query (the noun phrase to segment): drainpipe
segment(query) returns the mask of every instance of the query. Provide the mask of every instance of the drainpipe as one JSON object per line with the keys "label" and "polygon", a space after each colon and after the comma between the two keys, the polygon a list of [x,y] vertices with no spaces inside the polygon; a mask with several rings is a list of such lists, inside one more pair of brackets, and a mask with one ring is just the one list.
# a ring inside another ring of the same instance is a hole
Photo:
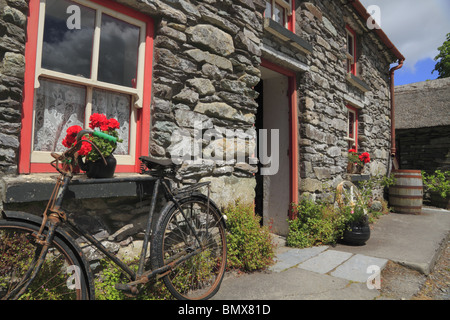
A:
{"label": "drainpipe", "polygon": [[391,156],[393,164],[395,170],[399,169],[398,160],[397,162],[396,155],[396,148],[395,121],[395,90],[394,75],[395,71],[400,69],[403,67],[404,59],[400,59],[402,60],[399,60],[399,64],[397,66],[390,69],[390,82],[391,104]]}

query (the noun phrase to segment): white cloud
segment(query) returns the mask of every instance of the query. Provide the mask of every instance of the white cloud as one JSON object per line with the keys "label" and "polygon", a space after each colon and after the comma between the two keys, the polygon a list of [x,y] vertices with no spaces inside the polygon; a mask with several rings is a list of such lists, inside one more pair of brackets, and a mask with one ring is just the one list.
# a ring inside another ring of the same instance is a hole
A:
{"label": "white cloud", "polygon": [[450,32],[450,1],[445,0],[360,0],[366,8],[371,5],[376,5],[380,7],[381,11],[381,27],[393,43],[406,58],[405,67],[413,71],[416,64],[419,60],[430,58],[433,59],[438,53],[437,48],[442,45],[446,38],[446,34]]}

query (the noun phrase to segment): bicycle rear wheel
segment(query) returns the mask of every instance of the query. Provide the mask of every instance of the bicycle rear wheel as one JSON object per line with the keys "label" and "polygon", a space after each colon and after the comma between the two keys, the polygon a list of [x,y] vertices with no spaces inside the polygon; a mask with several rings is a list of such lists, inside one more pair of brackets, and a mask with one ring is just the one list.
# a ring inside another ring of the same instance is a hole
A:
{"label": "bicycle rear wheel", "polygon": [[[55,236],[41,269],[29,287],[19,299],[30,300],[84,300],[89,298],[87,282],[78,258],[60,236]],[[21,221],[16,221],[0,220],[0,300],[5,299],[14,299],[15,297],[11,294],[16,288],[20,287],[22,282],[25,277],[31,270],[33,263],[41,253],[42,246],[36,243],[32,233],[38,231],[40,227]]]}
{"label": "bicycle rear wheel", "polygon": [[162,213],[161,218],[157,226],[152,244],[152,268],[156,269],[172,263],[199,249],[200,253],[196,254],[174,267],[169,274],[163,277],[163,281],[168,289],[175,298],[185,300],[185,299],[194,300],[208,299],[215,295],[219,288],[225,272],[227,255],[226,248],[225,221],[219,210],[210,202],[202,195],[196,195],[185,198],[179,202],[184,214],[173,204]]}

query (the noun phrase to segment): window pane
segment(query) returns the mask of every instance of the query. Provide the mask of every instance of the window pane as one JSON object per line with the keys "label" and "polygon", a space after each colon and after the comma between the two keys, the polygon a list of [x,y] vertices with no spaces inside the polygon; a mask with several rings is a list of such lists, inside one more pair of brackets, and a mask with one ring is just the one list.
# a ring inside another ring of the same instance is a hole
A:
{"label": "window pane", "polygon": [[354,139],[355,121],[355,114],[353,112],[349,112],[348,114],[349,118],[349,126],[348,130],[349,134],[349,138]]}
{"label": "window pane", "polygon": [[274,20],[279,23],[279,24],[283,26],[285,25],[284,16],[285,9],[279,5],[277,4],[275,4],[274,9]]}
{"label": "window pane", "polygon": [[347,44],[348,52],[353,58],[354,54],[354,40],[352,35],[348,34],[348,39]]}
{"label": "window pane", "polygon": [[[91,69],[91,64],[92,48],[95,20],[95,10],[83,6],[68,0],[46,0],[46,7],[44,33],[42,53],[42,67],[51,70],[84,77],[90,79]],[[69,6],[73,6],[70,11],[67,13]]]}
{"label": "window pane", "polygon": [[60,82],[40,79],[40,86],[35,92],[35,115],[34,138],[34,151],[62,151],[66,149],[62,144],[62,141],[66,135],[67,128],[73,125],[78,125],[84,128],[84,118],[86,98],[86,90],[84,87],[66,84]]}
{"label": "window pane", "polygon": [[140,28],[105,14],[102,17],[99,61],[98,66],[98,80],[119,85],[130,87],[135,87],[137,71],[138,51]]}
{"label": "window pane", "polygon": [[92,113],[98,113],[105,114],[109,118],[114,118],[119,121],[120,125],[119,134],[119,138],[123,140],[123,142],[118,144],[114,154],[121,155],[125,155],[129,154],[129,137],[130,125],[131,103],[131,97],[128,95],[108,91],[93,89]]}

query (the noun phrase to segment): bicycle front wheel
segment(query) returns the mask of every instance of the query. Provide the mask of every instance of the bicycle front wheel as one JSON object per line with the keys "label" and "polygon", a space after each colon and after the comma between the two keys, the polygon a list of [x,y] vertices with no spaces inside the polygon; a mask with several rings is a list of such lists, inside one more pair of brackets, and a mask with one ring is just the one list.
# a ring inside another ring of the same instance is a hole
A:
{"label": "bicycle front wheel", "polygon": [[[174,204],[162,213],[161,219],[157,227],[152,245],[152,268],[156,269],[174,263],[175,267],[163,279],[166,286],[175,298],[185,300],[195,300],[208,299],[217,293],[225,272],[227,255],[226,250],[226,239],[224,218],[216,207],[204,197],[200,195],[185,198],[179,202],[183,212]],[[199,253],[178,264],[178,261],[197,251]]]}
{"label": "bicycle front wheel", "polygon": [[[83,300],[89,297],[86,278],[82,271],[82,267],[77,257],[60,236],[55,236],[52,244],[49,249],[41,269],[27,290],[18,298],[25,300]],[[42,250],[42,246],[36,243],[32,233],[38,231],[40,227],[21,221],[0,220],[0,300],[7,299],[15,299],[20,288],[33,271],[33,267]]]}

